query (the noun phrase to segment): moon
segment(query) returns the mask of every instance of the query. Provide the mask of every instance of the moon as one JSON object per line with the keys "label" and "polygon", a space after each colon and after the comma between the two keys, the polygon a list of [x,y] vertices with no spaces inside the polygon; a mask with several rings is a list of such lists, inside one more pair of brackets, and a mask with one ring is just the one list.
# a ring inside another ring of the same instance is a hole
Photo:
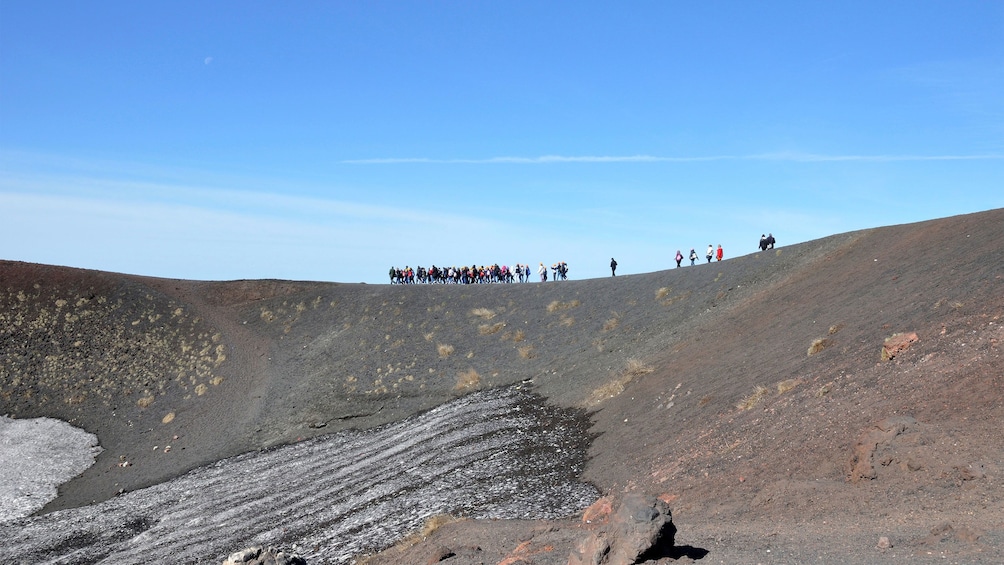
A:
{"label": "moon", "polygon": [[206,65],[210,65],[213,61],[213,57],[211,56],[209,56],[204,59],[204,64]]}

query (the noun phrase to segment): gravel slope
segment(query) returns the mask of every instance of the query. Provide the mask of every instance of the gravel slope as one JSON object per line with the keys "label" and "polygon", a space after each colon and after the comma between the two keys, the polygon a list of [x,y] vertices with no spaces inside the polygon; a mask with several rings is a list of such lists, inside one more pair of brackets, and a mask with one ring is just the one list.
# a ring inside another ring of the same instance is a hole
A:
{"label": "gravel slope", "polygon": [[[553,405],[590,411],[592,441],[582,478],[609,494],[638,489],[670,499],[682,542],[708,550],[707,561],[786,563],[809,559],[866,563],[874,559],[939,558],[961,562],[1003,562],[1000,422],[1004,417],[1000,340],[1004,298],[1004,210],[860,231],[709,264],[617,278],[494,286],[393,286],[281,281],[192,282],[150,278],[0,261],[4,322],[0,336],[0,415],[60,418],[97,435],[104,450],[94,466],[66,485],[45,511],[76,507],[156,484],[227,457],[342,430],[372,428],[407,418],[474,391],[526,381]],[[452,525],[441,534],[474,540],[502,555],[534,535],[537,525],[471,521]],[[861,446],[880,423],[903,416],[916,423],[862,453]],[[901,332],[917,334],[918,340],[889,362],[879,358],[884,339]],[[562,563],[569,540],[533,557],[535,563]],[[875,478],[852,481],[850,469],[865,454]],[[892,537],[895,552],[875,549],[880,536]],[[573,531],[574,524],[563,522],[544,528]],[[823,347],[811,356],[806,352],[818,340]],[[449,563],[477,562],[458,555]]]}

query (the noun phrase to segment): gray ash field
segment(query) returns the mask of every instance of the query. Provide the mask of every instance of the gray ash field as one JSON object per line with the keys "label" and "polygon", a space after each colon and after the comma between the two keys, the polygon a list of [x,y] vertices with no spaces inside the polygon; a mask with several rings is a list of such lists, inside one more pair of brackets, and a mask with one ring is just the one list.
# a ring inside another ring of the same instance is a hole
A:
{"label": "gray ash field", "polygon": [[158,485],[118,496],[105,502],[0,524],[0,561],[30,563],[163,563],[168,555],[172,563],[219,563],[232,552],[251,545],[272,545],[295,549],[313,563],[348,563],[353,556],[389,547],[436,515],[496,519],[557,519],[581,511],[598,496],[595,488],[577,481],[585,462],[588,423],[581,413],[555,408],[516,385],[473,393],[401,422],[365,431],[347,431],[227,459]]}

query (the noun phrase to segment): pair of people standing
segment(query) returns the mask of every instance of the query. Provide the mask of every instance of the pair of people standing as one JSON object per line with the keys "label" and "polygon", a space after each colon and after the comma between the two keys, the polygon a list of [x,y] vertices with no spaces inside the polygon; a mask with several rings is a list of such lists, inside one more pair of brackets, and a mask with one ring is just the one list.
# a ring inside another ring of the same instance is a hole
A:
{"label": "pair of people standing", "polygon": [[720,261],[723,259],[723,249],[721,245],[718,245],[717,250],[710,243],[706,252],[706,258],[708,263],[711,263],[713,257]]}

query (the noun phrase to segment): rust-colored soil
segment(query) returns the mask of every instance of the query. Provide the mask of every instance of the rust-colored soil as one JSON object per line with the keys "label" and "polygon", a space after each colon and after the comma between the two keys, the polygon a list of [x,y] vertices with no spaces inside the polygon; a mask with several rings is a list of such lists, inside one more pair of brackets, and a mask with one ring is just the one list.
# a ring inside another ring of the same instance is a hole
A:
{"label": "rust-colored soil", "polygon": [[[0,261],[0,413],[16,417],[55,416],[97,434],[105,450],[94,467],[66,485],[46,511],[83,504],[174,477],[187,469],[241,452],[345,428],[373,426],[427,409],[467,390],[532,379],[535,389],[553,402],[592,410],[595,438],[584,478],[612,496],[638,489],[671,501],[679,551],[653,561],[724,563],[885,562],[1004,563],[1004,358],[1004,209],[977,214],[850,233],[715,263],[642,275],[593,280],[490,286],[396,286],[277,281],[190,282]],[[575,540],[590,526],[574,517],[561,523],[453,521],[416,543],[371,557],[371,563],[564,563]]]}

